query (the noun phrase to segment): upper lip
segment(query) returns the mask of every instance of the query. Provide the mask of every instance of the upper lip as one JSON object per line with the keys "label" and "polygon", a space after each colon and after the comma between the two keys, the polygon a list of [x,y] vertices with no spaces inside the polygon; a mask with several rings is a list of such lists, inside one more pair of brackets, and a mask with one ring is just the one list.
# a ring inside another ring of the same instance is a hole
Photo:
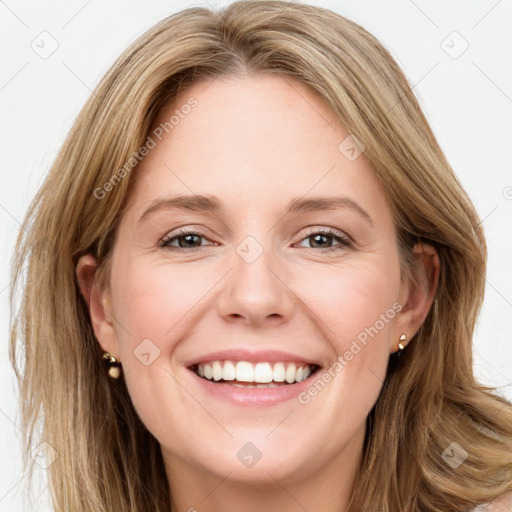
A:
{"label": "upper lip", "polygon": [[202,363],[219,360],[243,361],[254,362],[289,362],[304,363],[312,365],[322,366],[322,364],[317,360],[288,352],[273,350],[267,350],[253,351],[246,349],[241,348],[211,352],[185,362],[184,365],[190,367]]}

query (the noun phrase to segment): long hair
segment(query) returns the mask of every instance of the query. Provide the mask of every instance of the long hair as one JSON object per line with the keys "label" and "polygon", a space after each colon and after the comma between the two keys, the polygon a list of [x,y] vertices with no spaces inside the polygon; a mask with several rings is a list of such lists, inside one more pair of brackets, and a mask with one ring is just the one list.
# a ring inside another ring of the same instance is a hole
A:
{"label": "long hair", "polygon": [[[135,41],[111,66],[78,116],[26,216],[16,244],[11,297],[13,311],[10,356],[19,382],[23,431],[28,432],[24,446],[24,464],[32,469],[31,453],[37,438],[55,449],[57,457],[47,470],[55,511],[84,511],[169,512],[170,494],[159,444],[138,418],[123,379],[112,381],[103,372],[100,347],[94,336],[87,308],[75,278],[76,261],[87,252],[97,257],[105,280],[117,226],[153,121],[158,111],[191,83],[244,73],[273,73],[308,86],[334,111],[341,123],[365,145],[364,154],[388,198],[396,224],[404,273],[409,268],[411,247],[417,240],[435,245],[440,257],[440,278],[433,305],[421,329],[399,359],[392,356],[381,394],[369,415],[363,456],[349,506],[352,512],[443,511],[460,512],[512,490],[512,414],[509,402],[475,381],[472,366],[472,336],[485,289],[486,247],[478,216],[445,157],[413,93],[410,84],[389,52],[361,26],[329,10],[302,4],[267,0],[235,2],[220,12],[193,7],[163,19]],[[456,452],[468,456],[460,465],[448,464]]]}

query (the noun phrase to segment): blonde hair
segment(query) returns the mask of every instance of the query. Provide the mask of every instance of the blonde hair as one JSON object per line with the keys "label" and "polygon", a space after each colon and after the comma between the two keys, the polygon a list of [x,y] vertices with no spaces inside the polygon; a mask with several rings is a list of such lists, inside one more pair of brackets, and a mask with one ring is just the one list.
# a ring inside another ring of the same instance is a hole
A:
{"label": "blonde hair", "polygon": [[[41,420],[40,438],[54,447],[59,456],[47,470],[55,511],[169,511],[170,493],[159,444],[141,422],[131,402],[124,380],[110,381],[103,371],[100,347],[92,331],[87,308],[75,279],[75,268],[79,257],[89,252],[97,257],[106,279],[113,238],[135,173],[124,165],[139,154],[158,111],[188,85],[198,81],[243,73],[274,73],[305,84],[327,103],[350,133],[364,143],[365,154],[390,201],[406,266],[413,242],[421,240],[434,244],[439,254],[441,271],[435,302],[417,335],[398,360],[392,357],[380,397],[368,418],[363,458],[349,507],[351,512],[462,511],[512,490],[512,413],[509,403],[475,381],[472,369],[472,335],[485,290],[486,246],[478,216],[441,150],[405,76],[387,50],[361,26],[324,8],[278,1],[240,1],[219,12],[194,7],[165,18],[134,42],[114,63],[79,114],[46,179],[30,207],[16,245],[12,299],[13,316],[10,355],[19,382],[23,428],[27,435],[23,460],[32,473],[31,453]],[[467,459],[455,469],[445,462],[442,453],[456,442],[468,452]],[[16,290],[21,290],[21,304],[15,305]]]}

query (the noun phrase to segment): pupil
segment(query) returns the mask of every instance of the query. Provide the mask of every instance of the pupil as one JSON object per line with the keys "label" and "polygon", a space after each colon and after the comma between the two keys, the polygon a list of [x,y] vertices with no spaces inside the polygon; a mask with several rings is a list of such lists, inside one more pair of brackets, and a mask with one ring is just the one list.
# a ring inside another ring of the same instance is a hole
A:
{"label": "pupil", "polygon": [[186,246],[190,244],[194,245],[194,237],[197,237],[197,235],[189,234],[190,235],[185,235],[180,239],[185,240],[185,244],[180,244],[181,247]]}
{"label": "pupil", "polygon": [[[187,235],[185,235],[180,238],[180,240],[184,240],[185,242],[184,244],[180,243],[180,247],[182,247],[188,245],[194,245],[194,238],[197,238],[197,235],[191,234]],[[317,244],[321,245],[326,243],[329,237],[325,235],[319,234],[310,237],[314,240],[313,245]]]}
{"label": "pupil", "polygon": [[326,235],[318,234],[314,236],[313,235],[314,244],[318,243],[322,243],[322,238],[324,243],[325,243],[328,237]]}

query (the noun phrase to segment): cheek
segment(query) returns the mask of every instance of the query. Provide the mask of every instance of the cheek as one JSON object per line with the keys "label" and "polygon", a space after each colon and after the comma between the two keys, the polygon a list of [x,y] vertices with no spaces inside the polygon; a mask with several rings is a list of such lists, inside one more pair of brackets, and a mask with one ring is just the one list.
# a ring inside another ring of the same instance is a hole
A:
{"label": "cheek", "polygon": [[[302,279],[301,297],[308,296],[308,303],[318,318],[317,324],[335,352],[328,370],[321,375],[329,390],[326,394],[322,390],[322,396],[328,397],[334,411],[342,409],[345,413],[350,412],[351,422],[362,422],[375,402],[385,379],[389,357],[390,334],[400,305],[395,301],[398,295],[400,279],[398,263],[394,264],[390,258],[390,264],[380,263],[344,265],[325,273],[306,273],[307,277]],[[313,402],[314,415],[321,417],[325,412],[319,408],[323,400],[315,400],[317,391],[313,389],[304,396],[303,404]],[[340,436],[349,428],[347,419],[336,424]]]}
{"label": "cheek", "polygon": [[[190,263],[179,266],[163,262],[145,266],[132,261],[121,261],[117,268],[124,270],[112,273],[114,313],[121,327],[118,332],[121,349],[129,357],[144,340],[150,339],[161,352],[170,353],[178,340],[190,337],[191,330],[190,319],[206,314],[205,308],[214,308],[216,302],[212,299],[223,284],[218,282],[225,272],[224,267],[215,269],[210,265],[203,266]],[[349,349],[353,340],[359,340],[366,348],[370,347],[369,341],[382,340],[379,344],[371,342],[371,347],[381,346],[386,351],[385,341],[392,323],[393,304],[397,297],[399,286],[399,272],[398,263],[391,260],[363,260],[329,265],[312,264],[304,271],[287,273],[290,288],[297,294],[307,307],[299,314],[315,322],[320,335],[324,335],[339,356]],[[302,322],[305,318],[294,318],[291,322]]]}
{"label": "cheek", "polygon": [[[306,439],[312,446],[318,437],[325,439],[323,447],[310,454],[310,463],[318,466],[362,425],[380,391],[388,357],[387,340],[391,323],[380,320],[392,307],[398,291],[399,277],[397,264],[372,257],[362,258],[333,265],[312,263],[300,268],[288,267],[281,272],[291,301],[293,297],[288,286],[306,306],[294,310],[295,317],[288,318],[292,326],[316,333],[316,342],[333,353],[332,363],[339,363],[333,371],[333,377],[322,391],[305,396],[306,401],[294,404],[297,420],[305,424],[313,416],[319,428]],[[172,354],[178,344],[194,338],[194,329],[199,328],[204,332],[215,325],[218,315],[215,311],[216,297],[226,283],[221,278],[226,274],[226,266],[201,265],[192,263],[176,265],[165,262],[149,265],[128,259],[119,263],[112,275],[114,314],[122,327],[117,329],[124,374],[134,407],[147,426],[161,442],[171,444],[173,439],[181,440],[174,449],[193,452],[196,447],[187,444],[191,430],[183,431],[183,415],[196,406],[169,374],[169,368],[174,369]],[[281,444],[288,434],[283,428],[282,438],[276,437],[273,443]],[[149,353],[150,365],[144,363],[144,353]],[[173,404],[172,416],[167,404]]]}
{"label": "cheek", "polygon": [[386,337],[396,315],[395,304],[399,289],[399,272],[398,265],[372,265],[356,264],[340,266],[325,273],[315,272],[306,273],[301,282],[297,282],[297,287],[302,287],[301,297],[307,297],[307,304],[313,308],[323,323],[327,335],[339,353],[354,339],[364,340],[364,333],[372,332],[372,338],[378,338]]}
{"label": "cheek", "polygon": [[146,403],[147,396],[158,396],[158,389],[168,388],[171,380],[169,365],[169,356],[181,339],[187,338],[191,332],[190,313],[206,292],[204,283],[196,282],[194,272],[172,269],[170,265],[154,264],[144,264],[140,261],[120,258],[116,269],[112,273],[112,295],[116,325],[116,333],[124,376],[134,404],[141,413],[150,402]]}
{"label": "cheek", "polygon": [[117,325],[116,332],[119,344],[120,357],[123,367],[123,372],[132,402],[139,415],[152,432],[169,432],[170,424],[161,424],[167,417],[162,412],[168,403],[179,403],[181,390],[173,378],[174,367],[169,365],[170,357],[178,344],[191,336],[201,307],[201,299],[205,297],[215,282],[211,275],[204,275],[191,269],[187,271],[165,264],[144,265],[126,261],[118,266],[118,273],[112,273],[113,304]]}
{"label": "cheek", "polygon": [[318,318],[317,323],[335,352],[330,366],[319,375],[319,382],[314,382],[298,399],[310,416],[317,418],[319,424],[329,425],[331,438],[326,443],[326,450],[335,449],[336,439],[344,439],[363,423],[378,397],[385,379],[389,357],[389,337],[399,306],[396,301],[399,289],[399,269],[397,265],[360,265],[342,266],[327,273],[307,273],[308,277],[302,279],[301,297],[308,296],[308,304]]}
{"label": "cheek", "polygon": [[169,351],[172,340],[179,338],[180,334],[187,322],[187,315],[208,291],[214,281],[210,279],[202,279],[199,273],[163,264],[141,265],[130,264],[125,267],[126,271],[116,279],[112,276],[116,292],[113,296],[116,316],[122,327],[118,332],[122,342],[129,345],[132,350],[145,338],[151,339],[163,351]]}

